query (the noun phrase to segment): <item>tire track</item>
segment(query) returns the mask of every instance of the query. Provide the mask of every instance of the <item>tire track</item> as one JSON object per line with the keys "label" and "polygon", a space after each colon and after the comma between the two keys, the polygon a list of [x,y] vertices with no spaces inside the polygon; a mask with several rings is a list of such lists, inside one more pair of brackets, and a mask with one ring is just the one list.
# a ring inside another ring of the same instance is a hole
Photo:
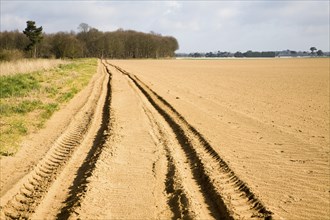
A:
{"label": "tire track", "polygon": [[159,145],[161,145],[165,153],[166,158],[167,162],[167,169],[165,183],[165,191],[168,197],[168,204],[173,214],[172,219],[193,219],[196,217],[192,207],[191,206],[191,202],[188,197],[184,187],[181,183],[182,181],[180,176],[169,146],[169,141],[160,125],[146,106],[143,106],[144,111],[150,122],[152,129],[152,131],[156,138]]}
{"label": "tire track", "polygon": [[[181,183],[181,178],[180,176],[169,146],[169,137],[164,133],[166,133],[160,124],[149,109],[144,102],[142,98],[143,94],[140,95],[140,91],[134,85],[130,80],[129,85],[141,100],[143,110],[149,121],[152,132],[154,139],[155,145],[158,145],[165,153],[167,168],[165,180],[165,191],[168,198],[168,205],[173,215],[171,219],[194,219],[195,215],[192,210],[193,210],[190,206],[190,202],[185,191],[184,187]],[[154,162],[153,167],[154,168],[156,162]],[[120,75],[122,73],[119,71]]]}
{"label": "tire track", "polygon": [[87,179],[92,175],[95,168],[96,162],[99,158],[101,154],[104,145],[109,137],[109,131],[111,131],[110,125],[110,121],[111,87],[111,73],[104,63],[102,61],[102,64],[106,70],[109,76],[109,79],[107,83],[107,92],[105,102],[102,113],[102,120],[101,125],[96,135],[93,145],[90,150],[85,160],[80,168],[78,169],[77,174],[70,191],[69,196],[65,202],[65,205],[57,215],[57,219],[68,219],[73,211],[74,211],[75,207],[79,206],[80,202],[86,191],[88,182]]}
{"label": "tire track", "polygon": [[178,113],[169,103],[156,93],[134,75],[129,73],[117,66],[108,63],[130,79],[145,96],[158,112],[163,116],[174,132],[178,141],[183,149],[190,164],[192,172],[212,210],[216,215],[223,219],[259,218],[268,219],[272,219],[272,212],[268,210],[262,202],[258,199],[247,185],[232,171],[228,165],[219,155],[199,132],[185,120],[183,116]]}
{"label": "tire track", "polygon": [[[19,184],[14,187],[18,190],[11,199],[1,207],[0,219],[28,219],[32,214],[40,203],[51,185],[64,168],[74,152],[80,145],[86,137],[91,123],[94,117],[96,103],[98,103],[100,99],[99,95],[103,89],[96,86],[100,84],[103,85],[102,81],[106,78],[106,74],[102,73],[97,82],[93,84],[93,90],[97,90],[90,96],[85,104],[72,120],[65,132],[58,138],[45,156],[30,173],[25,176]],[[107,92],[107,98],[109,98],[111,90],[110,89],[110,79],[109,77]],[[105,122],[106,118],[105,116],[100,130],[105,128],[106,124]],[[87,158],[93,157],[92,155],[88,155]],[[92,167],[93,163],[92,162],[88,164]]]}
{"label": "tire track", "polygon": [[171,210],[167,204],[168,198],[165,192],[165,182],[167,170],[167,162],[164,150],[162,145],[158,140],[149,121],[147,116],[143,110],[145,103],[152,110],[158,114],[146,100],[142,94],[136,92],[138,90],[132,82],[128,81],[126,76],[109,66],[113,76],[112,83],[113,91],[111,105],[112,114],[111,117],[111,134],[96,164],[96,168],[88,181],[87,191],[80,202],[80,205],[74,209],[69,219],[164,219],[168,219],[172,217]]}

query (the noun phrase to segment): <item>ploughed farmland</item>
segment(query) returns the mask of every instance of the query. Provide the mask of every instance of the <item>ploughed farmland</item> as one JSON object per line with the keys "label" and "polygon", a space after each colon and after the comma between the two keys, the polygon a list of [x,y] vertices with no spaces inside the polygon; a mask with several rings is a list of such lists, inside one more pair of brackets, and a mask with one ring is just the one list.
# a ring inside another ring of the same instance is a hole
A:
{"label": "ploughed farmland", "polygon": [[[181,218],[204,219],[327,219],[330,214],[329,207],[329,59],[261,59],[187,60],[101,60],[89,84],[68,103],[51,117],[48,124],[38,132],[28,136],[30,147],[23,146],[14,156],[1,158],[1,217],[6,218],[141,219],[174,219]],[[38,141],[50,134],[49,141],[43,144]],[[70,121],[57,120],[64,115],[70,115]],[[44,152],[35,155],[36,150]]]}

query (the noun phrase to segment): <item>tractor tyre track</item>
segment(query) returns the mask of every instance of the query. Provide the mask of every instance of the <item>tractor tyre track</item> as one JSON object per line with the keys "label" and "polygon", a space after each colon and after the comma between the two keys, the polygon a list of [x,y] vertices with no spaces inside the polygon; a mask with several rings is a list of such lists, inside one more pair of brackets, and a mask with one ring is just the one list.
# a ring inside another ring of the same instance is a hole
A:
{"label": "tractor tyre track", "polygon": [[189,171],[190,167],[171,128],[131,80],[116,69],[111,67],[113,87],[112,101],[111,106],[112,112],[111,117],[112,121],[111,132],[101,153],[93,171],[93,175],[89,177],[86,191],[83,195],[79,205],[72,207],[70,219],[87,219],[91,218],[108,219],[207,219],[217,218],[210,212],[198,185]]}
{"label": "tractor tyre track", "polygon": [[[178,169],[177,162],[173,157],[171,152],[170,145],[176,145],[170,142],[171,139],[168,135],[165,128],[159,123],[155,116],[142,100],[144,98],[140,97],[142,101],[143,105],[143,110],[149,121],[151,127],[152,133],[155,138],[156,146],[162,146],[160,150],[164,151],[166,159],[167,167],[165,179],[165,192],[168,197],[168,206],[172,213],[173,214],[172,219],[193,219],[197,217],[195,212],[194,207],[192,207],[190,198],[188,198],[188,194],[182,184],[182,177]],[[134,83],[130,82],[131,88],[138,94],[142,93],[132,84]],[[143,94],[140,95],[143,96]]]}
{"label": "tractor tyre track", "polygon": [[117,66],[108,63],[130,79],[145,96],[156,110],[160,113],[170,126],[175,134],[177,139],[185,153],[190,165],[191,171],[195,179],[200,187],[211,210],[214,214],[222,219],[260,218],[265,219],[272,219],[272,212],[268,210],[264,204],[256,197],[247,184],[240,180],[238,176],[232,171],[228,165],[197,130],[187,122],[183,116],[179,113],[165,100],[145,84],[136,76],[128,72]]}
{"label": "tractor tyre track", "polygon": [[[29,173],[25,176],[4,195],[1,199],[0,215],[1,219],[29,219],[46,196],[55,179],[57,178],[70,162],[72,155],[80,148],[82,143],[93,134],[89,133],[91,126],[95,121],[97,110],[95,106],[100,106],[103,110],[108,109],[105,105],[110,103],[110,77],[106,74],[104,69],[100,69],[100,62],[99,64],[98,77],[96,81],[93,85],[93,91],[83,106],[71,121],[69,125],[63,133],[54,143],[46,154]],[[106,121],[109,117],[109,111],[103,111],[102,122],[95,143],[101,143],[103,138],[101,134],[108,125]],[[85,159],[90,167],[93,167],[94,154],[98,146],[94,145]],[[73,174],[79,167],[71,167]],[[103,81],[107,81],[107,88],[104,88]],[[103,96],[99,94],[106,93],[106,101]],[[84,155],[79,156],[84,158]],[[84,169],[87,169],[85,164]]]}
{"label": "tractor tyre track", "polygon": [[107,85],[105,102],[103,106],[101,126],[99,128],[96,135],[92,146],[85,160],[78,170],[77,175],[73,182],[72,186],[70,188],[69,197],[65,200],[65,205],[57,215],[57,219],[68,219],[76,206],[78,206],[83,196],[86,191],[88,181],[87,180],[93,173],[95,166],[96,162],[99,158],[102,151],[102,148],[109,137],[109,133],[111,130],[110,126],[110,122],[111,86],[111,73],[104,63],[102,63],[109,77],[107,81]]}

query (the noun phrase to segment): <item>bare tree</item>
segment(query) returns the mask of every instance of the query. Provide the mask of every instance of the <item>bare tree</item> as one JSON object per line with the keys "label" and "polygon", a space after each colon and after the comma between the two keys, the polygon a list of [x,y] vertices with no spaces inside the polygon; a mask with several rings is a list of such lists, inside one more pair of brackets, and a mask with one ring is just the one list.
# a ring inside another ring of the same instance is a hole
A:
{"label": "bare tree", "polygon": [[86,23],[81,23],[78,27],[78,29],[80,32],[84,32],[85,33],[89,31],[91,27]]}

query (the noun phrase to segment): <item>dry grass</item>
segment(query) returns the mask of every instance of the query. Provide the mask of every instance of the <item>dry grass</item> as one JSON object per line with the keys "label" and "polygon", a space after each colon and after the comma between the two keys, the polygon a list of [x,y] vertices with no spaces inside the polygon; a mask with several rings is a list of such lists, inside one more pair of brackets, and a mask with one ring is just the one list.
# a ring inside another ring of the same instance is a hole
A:
{"label": "dry grass", "polygon": [[7,75],[11,75],[19,73],[27,73],[35,71],[45,70],[49,70],[50,69],[61,64],[65,64],[69,63],[68,61],[56,59],[24,59],[20,60],[7,62],[0,62],[0,68],[2,77],[3,76]]}

